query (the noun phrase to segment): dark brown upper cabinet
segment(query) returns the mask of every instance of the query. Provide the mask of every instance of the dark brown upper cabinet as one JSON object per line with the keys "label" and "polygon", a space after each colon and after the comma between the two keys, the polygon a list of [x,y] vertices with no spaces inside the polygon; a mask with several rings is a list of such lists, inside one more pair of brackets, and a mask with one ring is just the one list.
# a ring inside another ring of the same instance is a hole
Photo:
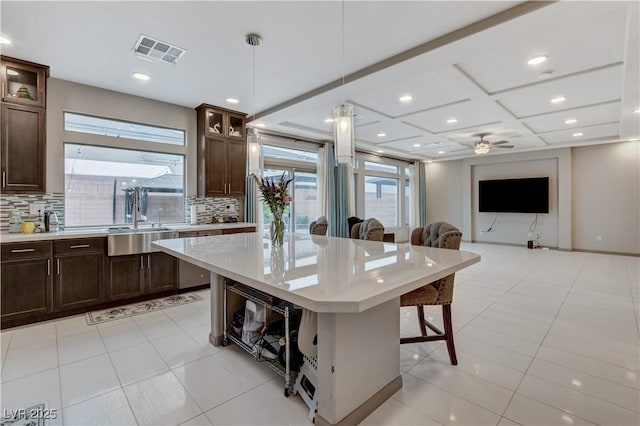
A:
{"label": "dark brown upper cabinet", "polygon": [[205,104],[203,104],[196,108],[198,115],[197,135],[198,139],[198,195],[213,197],[243,197],[246,192],[246,166],[247,156],[246,133],[246,114]]}
{"label": "dark brown upper cabinet", "polygon": [[1,99],[2,103],[0,130],[0,143],[2,184],[1,189],[3,193],[45,193],[46,119],[46,83],[49,67],[8,57],[0,56]]}

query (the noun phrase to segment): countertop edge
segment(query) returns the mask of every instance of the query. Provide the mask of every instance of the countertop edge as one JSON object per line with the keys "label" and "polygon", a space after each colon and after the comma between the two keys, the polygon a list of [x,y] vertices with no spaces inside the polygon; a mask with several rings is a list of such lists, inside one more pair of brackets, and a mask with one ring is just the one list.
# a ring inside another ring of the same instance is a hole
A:
{"label": "countertop edge", "polygon": [[[26,234],[18,233],[12,233],[4,232],[0,233],[0,243],[7,243],[30,242],[80,238],[105,237],[109,235],[106,229],[85,229],[74,229],[55,232]],[[235,223],[210,224],[192,225],[166,225],[163,227],[177,231],[196,231],[201,230],[203,231],[221,229],[233,229],[249,227],[257,227],[257,223],[241,222]]]}

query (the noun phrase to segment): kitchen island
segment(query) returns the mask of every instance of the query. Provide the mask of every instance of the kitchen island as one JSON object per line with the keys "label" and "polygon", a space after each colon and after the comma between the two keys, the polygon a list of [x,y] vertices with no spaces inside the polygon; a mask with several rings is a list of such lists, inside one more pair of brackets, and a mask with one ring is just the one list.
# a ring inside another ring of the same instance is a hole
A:
{"label": "kitchen island", "polygon": [[284,247],[275,250],[257,233],[163,240],[153,243],[163,251],[211,271],[211,327],[210,342],[220,346],[224,335],[223,300],[224,279],[230,279],[317,313],[318,335],[318,412],[316,424],[357,424],[402,386],[399,357],[399,299],[401,295],[480,261],[480,256],[470,252],[387,243],[295,234],[289,235]]}

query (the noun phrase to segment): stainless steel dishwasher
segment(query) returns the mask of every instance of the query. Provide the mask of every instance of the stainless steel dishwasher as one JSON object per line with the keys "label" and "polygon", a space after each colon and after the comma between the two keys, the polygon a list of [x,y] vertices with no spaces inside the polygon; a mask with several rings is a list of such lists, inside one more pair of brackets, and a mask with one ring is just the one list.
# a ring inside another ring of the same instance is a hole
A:
{"label": "stainless steel dishwasher", "polygon": [[[206,285],[210,285],[210,271],[183,260],[179,260],[178,272],[179,276],[178,281],[178,289],[182,289]],[[218,229],[219,230],[179,231],[179,238],[200,237],[214,235],[221,235],[222,231]]]}

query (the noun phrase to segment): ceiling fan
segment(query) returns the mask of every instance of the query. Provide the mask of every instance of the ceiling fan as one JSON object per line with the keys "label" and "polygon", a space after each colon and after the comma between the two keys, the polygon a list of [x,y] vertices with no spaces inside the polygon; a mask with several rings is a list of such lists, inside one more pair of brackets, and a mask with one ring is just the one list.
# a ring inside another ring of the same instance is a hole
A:
{"label": "ceiling fan", "polygon": [[491,142],[483,139],[490,134],[477,134],[481,138],[473,144],[473,148],[475,153],[479,155],[484,155],[488,153],[492,148],[513,148],[515,145],[508,145],[509,141],[504,140],[495,142]]}

